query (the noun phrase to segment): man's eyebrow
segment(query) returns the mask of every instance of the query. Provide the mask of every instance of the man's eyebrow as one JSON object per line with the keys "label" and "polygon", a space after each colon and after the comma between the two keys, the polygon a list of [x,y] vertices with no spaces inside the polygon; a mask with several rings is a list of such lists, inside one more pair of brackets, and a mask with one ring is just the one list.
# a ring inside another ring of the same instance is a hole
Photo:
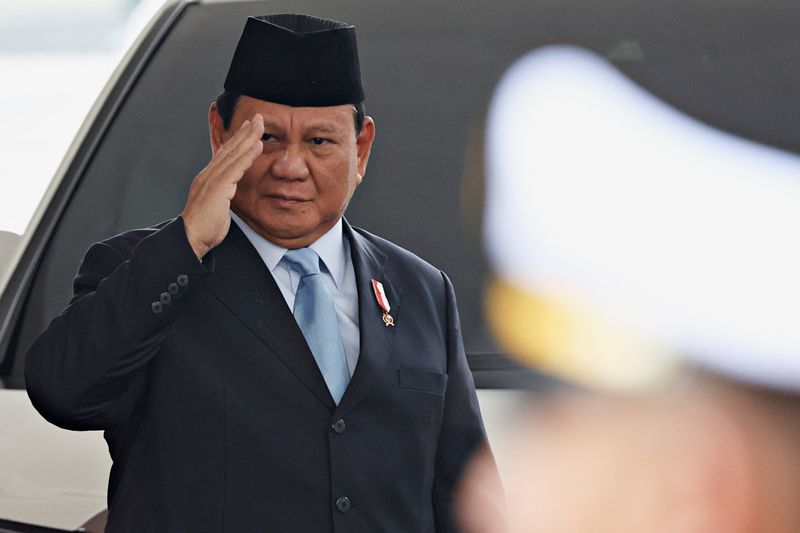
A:
{"label": "man's eyebrow", "polygon": [[265,119],[264,124],[265,130],[268,130],[274,132],[279,132],[283,131],[283,128],[277,123]]}
{"label": "man's eyebrow", "polygon": [[306,131],[310,132],[319,133],[337,133],[341,132],[341,128],[337,125],[326,123],[319,123],[317,124],[312,124],[308,127]]}

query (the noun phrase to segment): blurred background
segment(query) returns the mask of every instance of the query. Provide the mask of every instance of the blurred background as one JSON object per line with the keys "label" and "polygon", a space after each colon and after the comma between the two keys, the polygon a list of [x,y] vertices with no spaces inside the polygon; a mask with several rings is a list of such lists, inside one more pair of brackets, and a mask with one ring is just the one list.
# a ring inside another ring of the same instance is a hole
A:
{"label": "blurred background", "polygon": [[159,0],[4,0],[0,6],[0,109],[5,127],[0,129],[0,159],[3,163],[3,178],[0,182],[0,230],[19,234],[23,233],[54,173],[89,110],[124,53],[147,22],[163,2]]}

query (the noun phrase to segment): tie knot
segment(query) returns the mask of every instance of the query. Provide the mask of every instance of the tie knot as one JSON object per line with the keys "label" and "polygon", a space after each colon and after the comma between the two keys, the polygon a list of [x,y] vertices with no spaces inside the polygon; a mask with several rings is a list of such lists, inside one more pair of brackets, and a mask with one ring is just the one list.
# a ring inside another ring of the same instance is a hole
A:
{"label": "tie knot", "polygon": [[316,252],[309,248],[301,248],[299,249],[287,250],[283,257],[289,266],[303,277],[314,274],[320,274],[320,264],[319,257]]}

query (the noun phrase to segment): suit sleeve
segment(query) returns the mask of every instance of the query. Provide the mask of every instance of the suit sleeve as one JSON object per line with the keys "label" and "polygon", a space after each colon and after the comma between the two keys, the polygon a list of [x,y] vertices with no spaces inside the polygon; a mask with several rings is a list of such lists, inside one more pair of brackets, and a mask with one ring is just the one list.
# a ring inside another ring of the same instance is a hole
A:
{"label": "suit sleeve", "polygon": [[462,473],[473,452],[480,446],[486,443],[486,438],[472,375],[467,362],[462,339],[460,324],[453,287],[446,275],[442,274],[446,289],[448,381],[445,395],[443,421],[439,439],[434,482],[434,506],[436,517],[436,532],[447,533],[458,531],[452,510],[453,496]]}
{"label": "suit sleeve", "polygon": [[26,388],[34,406],[49,421],[64,428],[77,430],[106,429],[112,424],[118,405],[135,388],[131,385],[158,350],[188,294],[206,272],[189,245],[181,217],[177,218],[132,246],[126,242],[124,236],[93,245],[86,254],[74,283],[74,297],[62,313],[54,319],[27,353],[25,370]]}

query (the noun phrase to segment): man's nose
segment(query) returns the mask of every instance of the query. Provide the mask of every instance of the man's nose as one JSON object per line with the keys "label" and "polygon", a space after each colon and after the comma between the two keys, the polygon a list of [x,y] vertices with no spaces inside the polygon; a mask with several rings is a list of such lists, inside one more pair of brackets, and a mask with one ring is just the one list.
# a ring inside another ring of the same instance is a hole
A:
{"label": "man's nose", "polygon": [[272,173],[277,178],[291,180],[300,180],[309,177],[309,169],[303,152],[301,148],[293,145],[289,145],[279,153],[272,166]]}

